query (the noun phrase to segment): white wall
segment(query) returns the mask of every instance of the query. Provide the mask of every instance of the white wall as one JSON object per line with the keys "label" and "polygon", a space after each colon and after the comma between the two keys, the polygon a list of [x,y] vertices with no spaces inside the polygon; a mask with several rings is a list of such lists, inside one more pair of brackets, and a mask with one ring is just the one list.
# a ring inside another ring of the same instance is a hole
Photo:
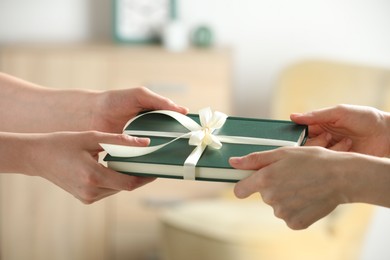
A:
{"label": "white wall", "polygon": [[63,0],[59,1],[43,0],[0,0],[0,43],[21,42],[32,42],[55,41],[59,42],[70,41],[79,41],[88,38],[88,28],[85,20],[85,16],[88,6],[86,1],[74,0]]}
{"label": "white wall", "polygon": [[387,66],[390,67],[390,1],[384,0],[280,0],[199,0],[195,1],[187,0],[182,0],[182,13],[189,23],[194,24],[202,20],[207,21],[216,29],[218,44],[227,44],[235,47],[235,66],[236,110],[238,114],[245,115],[268,116],[269,95],[279,71],[288,64],[300,59],[310,57],[325,57],[335,59],[348,60]]}
{"label": "white wall", "polygon": [[[323,57],[371,64],[390,67],[390,14],[390,1],[386,0],[241,0],[179,0],[180,15],[190,28],[204,22],[211,25],[215,32],[217,45],[228,45],[234,48],[234,70],[235,114],[239,115],[269,117],[269,97],[278,74],[282,68],[299,59],[315,57]],[[111,0],[0,0],[0,42],[25,41],[80,41],[88,39],[110,39]]]}
{"label": "white wall", "polygon": [[[390,67],[390,1],[386,0],[180,0],[180,15],[190,28],[203,22],[211,25],[215,32],[217,45],[225,45],[232,46],[234,53],[234,69],[235,115],[269,117],[269,97],[278,74],[284,67],[300,59],[319,57]],[[110,35],[111,0],[0,0],[0,43],[8,43],[17,41],[32,42],[51,41],[68,42],[92,39],[109,39]],[[376,217],[364,253],[364,259],[390,259],[390,249],[379,241],[389,241],[390,227],[390,210],[380,209]]]}
{"label": "white wall", "polygon": [[386,260],[390,259],[390,249],[389,245],[390,237],[390,208],[377,207],[375,212],[373,218],[371,225],[368,230],[364,243],[364,247],[362,249],[361,256],[360,260]]}

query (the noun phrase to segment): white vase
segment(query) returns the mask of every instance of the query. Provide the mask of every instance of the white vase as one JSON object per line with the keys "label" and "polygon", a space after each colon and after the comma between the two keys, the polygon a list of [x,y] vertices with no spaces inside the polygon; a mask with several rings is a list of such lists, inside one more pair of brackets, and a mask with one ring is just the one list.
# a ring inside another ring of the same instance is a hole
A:
{"label": "white vase", "polygon": [[163,30],[163,42],[164,48],[168,50],[169,51],[175,52],[179,52],[183,51],[187,49],[189,44],[189,40],[188,31],[185,25],[179,20],[175,19],[168,22],[165,26]]}

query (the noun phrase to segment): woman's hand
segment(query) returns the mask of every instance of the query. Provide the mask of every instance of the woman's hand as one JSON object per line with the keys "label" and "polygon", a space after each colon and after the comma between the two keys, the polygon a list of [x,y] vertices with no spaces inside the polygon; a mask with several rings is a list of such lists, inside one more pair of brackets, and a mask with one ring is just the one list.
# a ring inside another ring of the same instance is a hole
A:
{"label": "woman's hand", "polygon": [[235,194],[238,198],[245,198],[256,192],[260,193],[264,202],[273,207],[275,216],[283,219],[291,229],[303,229],[325,216],[335,209],[339,204],[349,202],[348,198],[345,194],[345,190],[341,189],[345,184],[342,172],[347,170],[347,167],[351,167],[346,160],[342,162],[342,158],[347,158],[350,153],[338,152],[319,147],[287,147],[263,152],[253,153],[243,157],[231,158],[229,163],[235,168],[249,170],[255,170],[253,174],[237,183],[234,190]]}
{"label": "woman's hand", "polygon": [[44,133],[62,131],[85,131],[92,130],[104,132],[121,133],[126,122],[142,111],[147,110],[155,110],[159,109],[170,110],[185,114],[188,112],[188,109],[177,105],[167,98],[161,96],[143,87],[131,88],[119,90],[98,91],[83,89],[52,89],[40,86],[0,72],[0,110],[7,111],[0,116],[0,132],[37,133]]}
{"label": "woman's hand", "polygon": [[254,193],[259,192],[264,202],[273,207],[275,216],[283,219],[291,229],[304,229],[331,212],[340,204],[347,203],[366,203],[390,208],[390,162],[389,158],[384,158],[356,153],[334,151],[320,147],[286,147],[263,152],[253,153],[243,157],[231,158],[230,163],[234,168],[250,170],[254,170],[253,174],[237,183],[234,192],[238,198],[245,198]]}
{"label": "woman's hand", "polygon": [[347,105],[339,105],[334,107],[322,109],[307,113],[301,114],[291,114],[291,120],[299,124],[305,124],[309,126],[309,144],[311,139],[315,139],[321,136],[326,136],[329,140],[327,147],[333,146],[337,143],[344,139],[350,139],[351,145],[350,151],[355,152],[383,157],[390,155],[390,119],[389,114],[370,107]]}
{"label": "woman's hand", "polygon": [[128,120],[134,117],[140,112],[150,110],[170,110],[185,114],[188,113],[188,109],[184,107],[175,104],[169,99],[159,95],[142,86],[137,88],[120,90],[113,90],[100,93],[97,97],[96,104],[91,112],[92,112],[91,125],[88,129],[109,132],[118,133],[122,132],[123,128]]}
{"label": "woman's hand", "polygon": [[43,177],[67,191],[84,203],[89,204],[123,190],[133,190],[155,179],[153,178],[142,178],[119,173],[105,167],[98,163],[98,153],[103,150],[98,143],[108,143],[135,146],[145,146],[149,144],[149,139],[132,137],[120,134],[111,134],[93,131],[85,132],[59,132],[44,134],[23,134],[1,133],[0,138],[1,142],[0,155],[0,172],[18,172],[29,175]]}

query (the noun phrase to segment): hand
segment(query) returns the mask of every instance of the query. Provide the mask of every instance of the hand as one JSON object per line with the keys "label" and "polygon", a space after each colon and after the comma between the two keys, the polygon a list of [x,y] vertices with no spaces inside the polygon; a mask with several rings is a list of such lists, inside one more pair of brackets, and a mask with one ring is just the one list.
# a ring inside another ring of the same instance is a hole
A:
{"label": "hand", "polygon": [[[77,145],[85,145],[75,147],[75,150],[81,152],[85,150],[89,151],[88,157],[94,157],[95,161],[87,160],[78,160],[80,164],[76,166],[72,161],[82,157],[77,157],[74,152],[74,160],[69,160],[67,165],[64,160],[63,168],[69,168],[70,175],[65,173],[57,172],[54,176],[55,168],[45,174],[46,178],[67,190],[85,203],[90,203],[115,193],[121,190],[132,190],[141,186],[155,179],[151,178],[137,177],[121,174],[97,164],[98,152],[102,151],[98,143],[121,143],[125,145],[146,145],[145,139],[137,139],[133,137],[114,136],[110,137],[109,135],[102,141],[103,135],[96,135],[81,137],[81,142]],[[121,133],[127,121],[135,116],[142,111],[147,110],[155,110],[159,109],[172,110],[181,113],[186,114],[188,109],[177,105],[167,98],[161,96],[145,88],[141,87],[139,88],[106,91],[99,93],[93,104],[88,105],[93,108],[91,116],[91,124],[87,129],[113,133]],[[70,153],[64,152],[63,157]],[[94,147],[91,149],[87,150],[86,147]],[[90,163],[88,169],[86,162]],[[94,166],[94,170],[88,171]],[[79,169],[76,173],[73,169]],[[79,142],[75,141],[76,146]]]}
{"label": "hand", "polygon": [[121,133],[126,122],[143,110],[150,110],[163,109],[176,111],[180,113],[186,114],[189,110],[177,105],[168,99],[157,94],[143,87],[129,89],[102,91],[97,91],[82,89],[70,89],[64,90],[45,88],[0,72],[0,87],[1,91],[0,100],[0,110],[8,111],[0,116],[0,132],[37,133],[45,133],[61,131],[83,131],[94,130],[104,132]]}
{"label": "hand", "polygon": [[317,141],[312,141],[325,136],[329,137],[328,147],[332,146],[344,139],[349,139],[352,143],[350,151],[383,157],[381,156],[390,156],[390,130],[388,124],[389,118],[388,114],[373,108],[360,106],[344,105],[340,105],[331,108],[327,108],[303,114],[292,114],[290,119],[296,123],[309,125],[309,144]]}
{"label": "hand", "polygon": [[120,134],[110,134],[92,131],[88,132],[59,132],[47,134],[32,134],[24,138],[23,144],[28,148],[23,148],[24,153],[20,154],[20,149],[16,149],[16,153],[18,157],[23,156],[16,161],[20,164],[22,159],[24,162],[18,172],[22,172],[31,175],[40,176],[52,182],[72,194],[77,198],[84,203],[89,204],[123,190],[133,190],[147,183],[151,182],[155,178],[144,178],[132,176],[116,172],[103,166],[97,162],[98,158],[98,153],[102,151],[99,142],[136,146],[145,146],[149,144],[149,139],[132,137]]}
{"label": "hand", "polygon": [[162,109],[167,110],[172,110],[184,114],[188,113],[188,109],[177,105],[167,98],[161,96],[143,87],[138,88],[119,90],[114,90],[102,92],[97,101],[92,114],[92,123],[90,129],[107,132],[121,133],[127,121],[135,116],[142,111],[149,110],[158,110]]}
{"label": "hand", "polygon": [[243,157],[230,158],[230,164],[235,168],[249,170],[256,170],[253,174],[237,183],[234,190],[235,194],[238,198],[245,198],[254,193],[259,192],[263,199],[263,201],[273,207],[275,216],[283,219],[291,229],[303,229],[325,216],[335,209],[339,204],[349,202],[344,193],[340,189],[340,184],[343,180],[337,169],[341,169],[345,170],[346,165],[339,166],[341,157],[347,153],[337,152],[319,147],[287,147],[263,152],[253,153]]}

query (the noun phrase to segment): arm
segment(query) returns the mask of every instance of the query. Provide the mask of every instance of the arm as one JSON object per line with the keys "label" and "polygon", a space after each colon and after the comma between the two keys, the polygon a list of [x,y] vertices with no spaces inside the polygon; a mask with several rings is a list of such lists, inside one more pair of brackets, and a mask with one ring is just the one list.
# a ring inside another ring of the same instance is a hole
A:
{"label": "arm", "polygon": [[282,148],[266,152],[250,154],[241,158],[232,158],[230,162],[234,168],[255,170],[254,174],[238,183],[235,187],[235,193],[237,197],[244,198],[255,192],[260,192],[264,201],[273,207],[276,216],[284,219],[289,226],[294,229],[306,228],[314,222],[330,213],[338,205],[344,203],[361,202],[390,207],[390,159],[380,157],[390,155],[390,114],[369,107],[346,105],[341,105],[302,114],[291,114],[291,120],[299,124],[307,124],[309,128],[309,138],[304,147]]}
{"label": "arm", "polygon": [[0,110],[3,111],[0,118],[0,131],[7,132],[47,132],[63,130],[70,130],[83,129],[87,123],[91,114],[93,98],[96,94],[91,91],[79,90],[56,90],[42,87],[37,85],[11,76],[0,72]]}
{"label": "arm", "polygon": [[172,110],[182,113],[188,113],[187,109],[177,105],[168,99],[158,95],[142,87],[130,89],[103,91],[81,90],[58,90],[45,88],[0,72],[0,111],[5,111],[1,114],[0,121],[0,131],[7,132],[32,132],[77,131],[94,130],[119,133],[127,121],[143,110],[163,109]]}
{"label": "arm", "polygon": [[303,229],[330,213],[340,204],[346,203],[361,202],[390,207],[390,159],[354,153],[333,151],[319,147],[289,147],[259,153],[255,153],[239,158],[231,158],[230,163],[234,168],[255,170],[254,174],[236,184],[235,193],[237,197],[244,198],[256,192],[260,193],[265,203],[273,207],[275,215],[285,221],[291,229]]}
{"label": "arm", "polygon": [[128,120],[143,110],[162,109],[172,110],[182,113],[188,113],[187,109],[177,105],[168,99],[154,93],[145,88],[140,88],[105,91],[71,90],[55,90],[46,88],[0,73],[0,110],[4,111],[0,115],[0,173],[20,173],[32,176],[39,176],[47,179],[75,196],[85,203],[91,203],[122,190],[132,190],[154,179],[148,178],[134,177],[118,173],[102,166],[98,162],[98,153],[102,151],[98,143],[109,143],[136,146],[143,146],[148,144],[149,140],[130,137],[119,134],[110,134],[106,132],[121,133],[123,127]]}
{"label": "arm", "polygon": [[111,134],[92,131],[85,132],[61,132],[37,134],[3,133],[0,132],[0,173],[21,173],[30,176],[38,176],[46,179],[72,194],[77,198],[84,203],[89,204],[123,190],[133,190],[155,179],[152,178],[140,178],[119,173],[102,166],[97,162],[98,154],[102,150],[98,143],[103,142],[126,145],[137,146],[143,146],[148,145],[149,139],[137,138],[119,134]]}

